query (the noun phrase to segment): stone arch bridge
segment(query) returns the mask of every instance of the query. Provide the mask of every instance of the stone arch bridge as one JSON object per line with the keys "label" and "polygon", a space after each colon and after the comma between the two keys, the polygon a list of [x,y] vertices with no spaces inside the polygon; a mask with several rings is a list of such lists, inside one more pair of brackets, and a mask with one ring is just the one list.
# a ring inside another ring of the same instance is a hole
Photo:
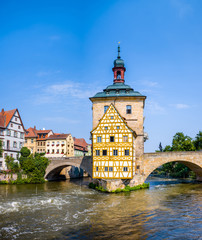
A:
{"label": "stone arch bridge", "polygon": [[92,176],[92,160],[91,156],[87,156],[83,157],[63,157],[55,158],[57,157],[49,158],[48,158],[51,162],[47,168],[46,170],[45,177],[48,180],[54,179],[54,176],[59,174],[62,170],[64,168],[70,166],[74,166],[80,168],[84,170],[91,176]]}
{"label": "stone arch bridge", "polygon": [[142,160],[142,170],[141,168],[140,173],[143,177],[142,181],[144,182],[151,173],[157,168],[168,162],[174,162],[174,161],[182,163],[186,166],[190,168],[192,171],[196,173],[197,179],[197,180],[202,181],[202,151],[186,151],[184,152],[179,151],[175,152],[163,152],[149,153],[145,153]]}
{"label": "stone arch bridge", "polygon": [[[135,184],[142,184],[153,171],[157,168],[166,163],[175,161],[183,163],[185,165],[195,172],[197,176],[197,180],[202,181],[202,151],[195,151],[193,152],[165,152],[149,153],[145,153],[138,161],[139,167],[136,171],[134,178]],[[91,156],[86,156],[84,157],[73,157],[53,158],[49,158],[51,162],[46,170],[45,179],[49,180],[53,179],[55,175],[59,174],[63,168],[69,166],[73,166],[78,167],[84,170],[92,177],[92,165],[93,165]]]}

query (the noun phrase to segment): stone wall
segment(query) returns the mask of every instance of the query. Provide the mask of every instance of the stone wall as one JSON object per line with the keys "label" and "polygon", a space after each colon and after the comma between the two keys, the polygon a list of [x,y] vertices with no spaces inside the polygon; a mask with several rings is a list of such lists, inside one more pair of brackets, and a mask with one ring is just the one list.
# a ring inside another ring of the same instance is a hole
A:
{"label": "stone wall", "polygon": [[[143,126],[144,120],[143,116],[144,104],[144,98],[128,97],[124,98],[115,99],[117,98],[115,98],[93,99],[93,129],[97,126],[101,118],[103,117],[104,113],[104,106],[108,105],[108,106],[112,103],[116,108],[121,115],[125,120],[126,121],[128,126],[137,134],[137,137],[135,141],[136,157],[139,157],[143,155],[144,151],[144,130]],[[126,105],[131,105],[132,107],[132,114],[126,114]]]}

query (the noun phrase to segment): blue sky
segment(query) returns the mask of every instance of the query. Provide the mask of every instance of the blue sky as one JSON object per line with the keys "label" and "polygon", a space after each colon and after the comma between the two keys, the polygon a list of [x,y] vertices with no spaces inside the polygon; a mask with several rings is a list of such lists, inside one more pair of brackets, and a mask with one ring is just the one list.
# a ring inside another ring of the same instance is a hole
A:
{"label": "blue sky", "polygon": [[147,96],[145,107],[145,130],[149,135],[149,139],[145,144],[145,151],[149,152],[157,150],[160,141],[163,146],[171,143],[173,135],[180,130],[193,138],[201,129],[202,111],[201,95],[202,83],[201,79],[202,73],[202,17],[201,13],[202,1],[198,0],[118,0],[64,1],[58,0],[50,1],[27,1],[1,0],[0,5],[0,65],[1,107],[6,110],[18,108],[26,128],[36,125],[38,129],[53,129],[54,132],[69,133],[76,137],[83,137],[89,142],[90,131],[92,130],[92,115],[90,97],[113,82],[113,76],[112,72],[113,62],[117,55],[117,43],[121,41],[121,57],[125,60],[126,70],[125,79],[128,84],[136,90]]}

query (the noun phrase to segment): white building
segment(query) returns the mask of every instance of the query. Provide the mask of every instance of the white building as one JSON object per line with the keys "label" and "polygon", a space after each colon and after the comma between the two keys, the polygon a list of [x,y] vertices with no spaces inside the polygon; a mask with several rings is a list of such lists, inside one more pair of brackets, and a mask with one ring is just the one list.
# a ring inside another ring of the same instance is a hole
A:
{"label": "white building", "polygon": [[21,149],[24,145],[24,140],[25,130],[19,113],[18,109],[8,110],[10,111],[4,111],[4,108],[0,113],[0,140],[2,141],[3,145],[3,154],[1,158],[0,156],[0,169],[6,169],[5,160],[6,156],[10,156],[16,159]]}

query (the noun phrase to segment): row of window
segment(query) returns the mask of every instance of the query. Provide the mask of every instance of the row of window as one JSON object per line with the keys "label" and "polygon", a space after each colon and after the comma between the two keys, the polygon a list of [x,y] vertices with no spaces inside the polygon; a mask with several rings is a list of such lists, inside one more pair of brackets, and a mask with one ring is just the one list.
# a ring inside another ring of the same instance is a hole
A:
{"label": "row of window", "polygon": [[38,134],[38,137],[41,138],[45,138],[47,134]]}
{"label": "row of window", "polygon": [[[5,148],[9,150],[10,148],[10,140],[9,142],[8,140],[6,145],[4,141],[3,142],[3,147],[7,147]],[[16,141],[13,141],[13,148],[18,148],[18,145]],[[22,144],[24,143],[20,142],[19,143],[19,148],[21,149],[22,148]]]}
{"label": "row of window", "polygon": [[[21,129],[21,127],[22,126],[18,125],[18,129]],[[12,122],[10,126],[13,127],[13,123]]]}
{"label": "row of window", "polygon": [[[132,106],[130,105],[126,105],[126,114],[132,114]],[[110,106],[106,105],[104,107],[104,114],[106,112],[109,107]]]}
{"label": "row of window", "polygon": [[[106,172],[110,171],[108,172],[113,172],[113,167],[104,167],[104,171]],[[123,171],[126,172],[128,171],[128,167],[123,167]],[[96,167],[96,171],[99,171],[99,167]]]}
{"label": "row of window", "polygon": [[[125,156],[129,156],[130,155],[130,151],[128,149],[125,149],[124,153],[125,151]],[[107,150],[102,150],[102,156],[107,156]],[[113,150],[113,156],[118,156],[118,150]],[[95,152],[96,156],[100,156],[100,150],[95,150]]]}
{"label": "row of window", "polygon": [[36,145],[41,146],[45,146],[46,144],[45,140],[44,142],[38,142],[38,144]]}
{"label": "row of window", "polygon": [[[17,148],[17,142],[14,141],[13,143],[13,147],[16,148]],[[19,143],[19,147],[21,150],[22,146],[22,142]]]}
{"label": "row of window", "polygon": [[[13,131],[13,136],[17,138],[20,136],[20,137],[20,138],[24,138],[24,133],[20,133],[20,135],[19,134],[17,131]],[[12,136],[12,131],[8,129],[7,130],[7,136]]]}
{"label": "row of window", "polygon": [[[97,143],[98,143],[102,142],[102,138],[103,137],[99,136],[97,138]],[[123,142],[128,142],[128,136],[123,136]],[[110,142],[114,142],[115,140],[114,136],[110,136]]]}
{"label": "row of window", "polygon": [[[48,154],[55,154],[53,153],[59,154],[60,153],[59,149],[56,150],[56,152],[53,148],[51,152],[50,151],[48,148],[47,153]],[[64,149],[62,149],[61,152],[61,154],[64,154]],[[69,154],[69,151],[68,152]]]}

